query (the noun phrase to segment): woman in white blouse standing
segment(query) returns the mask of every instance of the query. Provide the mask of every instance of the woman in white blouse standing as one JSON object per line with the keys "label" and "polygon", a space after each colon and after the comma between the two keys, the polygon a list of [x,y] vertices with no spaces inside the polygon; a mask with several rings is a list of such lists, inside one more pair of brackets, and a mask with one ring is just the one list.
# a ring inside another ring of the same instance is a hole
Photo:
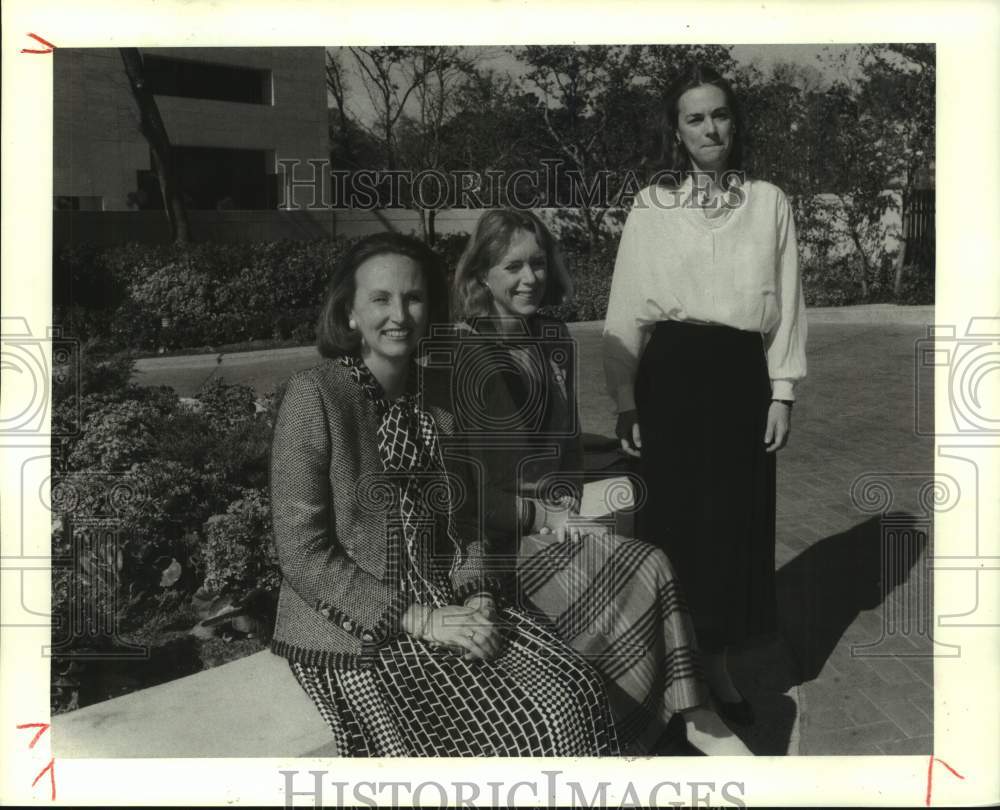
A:
{"label": "woman in white blouse standing", "polygon": [[639,457],[649,496],[640,514],[639,535],[667,551],[688,597],[710,686],[724,718],[743,725],[753,723],[753,711],[728,674],[726,650],[775,629],[774,555],[775,543],[775,454],[788,440],[795,383],[805,376],[806,327],[791,206],[781,190],[767,182],[747,178],[742,171],[743,128],[733,90],[715,69],[694,65],[665,94],[661,126],[665,171],[637,195],[623,232],[615,267],[603,342],[607,384],[618,410],[617,433],[626,452]]}

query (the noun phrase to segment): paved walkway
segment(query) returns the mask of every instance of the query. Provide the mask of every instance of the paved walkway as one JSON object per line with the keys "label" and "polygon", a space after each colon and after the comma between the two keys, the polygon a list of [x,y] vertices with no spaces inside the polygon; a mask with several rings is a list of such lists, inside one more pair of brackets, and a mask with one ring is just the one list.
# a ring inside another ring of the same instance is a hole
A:
{"label": "paved walkway", "polygon": [[[810,377],[800,388],[791,442],[779,457],[777,575],[782,637],[737,658],[734,666],[742,687],[757,706],[759,721],[746,738],[757,754],[930,754],[933,728],[932,666],[926,628],[930,623],[929,523],[919,505],[918,492],[933,468],[933,439],[914,434],[915,403],[929,412],[933,397],[930,378],[915,380],[914,343],[927,333],[923,325],[830,322],[820,317],[810,327],[809,353]],[[143,360],[138,365],[141,383],[170,385],[189,397],[211,376],[251,385],[263,394],[296,370],[316,363],[315,349],[305,348],[216,357],[207,356]],[[571,326],[580,354],[581,417],[586,434],[613,437],[614,418],[605,399],[599,357],[599,323]],[[887,490],[894,496],[882,515],[879,497]],[[863,475],[883,480],[865,487]],[[857,495],[852,499],[852,485],[861,478]]]}

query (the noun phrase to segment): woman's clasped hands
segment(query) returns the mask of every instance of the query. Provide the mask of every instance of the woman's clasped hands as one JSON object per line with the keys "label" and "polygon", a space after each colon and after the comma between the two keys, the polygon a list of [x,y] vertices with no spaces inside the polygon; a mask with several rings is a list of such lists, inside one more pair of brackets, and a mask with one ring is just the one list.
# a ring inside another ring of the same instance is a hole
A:
{"label": "woman's clasped hands", "polygon": [[438,646],[450,648],[467,660],[491,660],[500,652],[501,634],[494,620],[493,600],[487,596],[473,596],[463,605],[451,605],[440,607],[418,604],[411,606],[404,617],[404,628],[409,634]]}

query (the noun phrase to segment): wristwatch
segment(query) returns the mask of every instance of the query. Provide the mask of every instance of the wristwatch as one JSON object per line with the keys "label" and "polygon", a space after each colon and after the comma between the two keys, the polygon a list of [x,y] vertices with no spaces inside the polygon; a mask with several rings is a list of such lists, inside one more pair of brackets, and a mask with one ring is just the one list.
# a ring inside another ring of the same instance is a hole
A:
{"label": "wristwatch", "polygon": [[781,399],[771,399],[771,402],[777,402],[786,405],[791,410],[795,402],[793,400]]}

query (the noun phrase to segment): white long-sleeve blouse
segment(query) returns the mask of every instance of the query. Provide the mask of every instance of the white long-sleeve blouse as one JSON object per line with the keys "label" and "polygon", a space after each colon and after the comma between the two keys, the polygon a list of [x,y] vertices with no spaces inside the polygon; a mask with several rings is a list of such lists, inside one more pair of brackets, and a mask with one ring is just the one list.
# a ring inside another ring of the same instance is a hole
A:
{"label": "white long-sleeve blouse", "polygon": [[603,338],[603,354],[608,391],[620,412],[635,409],[634,386],[639,359],[655,323],[666,320],[712,323],[763,334],[773,398],[794,400],[794,384],[806,376],[805,347],[807,328],[798,264],[796,236],[791,207],[781,189],[761,180],[748,180],[728,194],[732,208],[723,216],[711,218],[692,204],[691,178],[676,190],[653,185],[638,192],[623,231],[615,265]]}

